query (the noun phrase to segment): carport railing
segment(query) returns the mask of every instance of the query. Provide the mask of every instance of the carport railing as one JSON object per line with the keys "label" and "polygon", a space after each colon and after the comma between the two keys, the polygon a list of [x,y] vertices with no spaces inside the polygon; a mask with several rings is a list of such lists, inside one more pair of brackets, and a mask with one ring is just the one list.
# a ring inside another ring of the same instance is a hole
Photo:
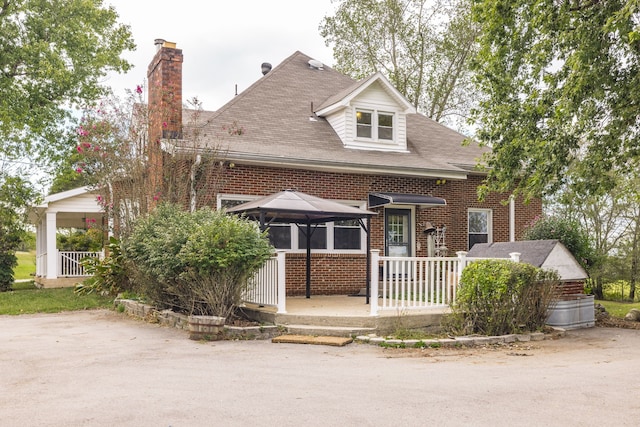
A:
{"label": "carport railing", "polygon": [[104,259],[104,251],[95,252],[83,251],[58,251],[57,277],[79,277],[88,276],[83,265],[82,266],[82,261],[87,258],[91,258]]}
{"label": "carport railing", "polygon": [[277,251],[275,256],[266,261],[259,271],[250,279],[249,288],[242,299],[246,302],[264,306],[272,306],[276,307],[278,313],[286,313],[286,304],[285,255],[285,251]]}

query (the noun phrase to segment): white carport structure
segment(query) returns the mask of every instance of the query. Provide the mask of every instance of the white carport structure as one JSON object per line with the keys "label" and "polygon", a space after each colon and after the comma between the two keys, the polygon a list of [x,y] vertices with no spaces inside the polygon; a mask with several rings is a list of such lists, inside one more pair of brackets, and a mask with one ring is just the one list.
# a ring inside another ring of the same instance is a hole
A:
{"label": "white carport structure", "polygon": [[103,257],[103,252],[89,252],[59,251],[56,245],[56,233],[58,228],[71,228],[84,229],[90,226],[103,227],[105,214],[102,207],[98,202],[94,193],[87,187],[82,187],[46,196],[43,203],[33,207],[29,217],[32,224],[36,225],[36,274],[35,281],[39,286],[51,287],[71,286],[79,280],[77,278],[86,276],[83,268],[80,264],[80,260],[89,256],[96,257]]}

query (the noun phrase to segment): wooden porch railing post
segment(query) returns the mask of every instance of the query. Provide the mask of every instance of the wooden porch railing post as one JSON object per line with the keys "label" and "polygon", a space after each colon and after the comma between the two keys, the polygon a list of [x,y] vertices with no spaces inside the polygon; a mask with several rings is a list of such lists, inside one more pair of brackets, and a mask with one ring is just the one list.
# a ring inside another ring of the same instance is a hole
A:
{"label": "wooden porch railing post", "polygon": [[286,258],[284,250],[276,250],[277,258],[277,313],[286,313]]}
{"label": "wooden porch railing post", "polygon": [[520,262],[520,259],[521,253],[515,252],[511,252],[513,253],[509,253],[509,255],[512,261],[518,263]]}
{"label": "wooden porch railing post", "polygon": [[378,270],[379,258],[380,250],[376,249],[371,249],[371,263],[370,268],[371,288],[370,311],[370,316],[378,316],[378,306],[379,284],[379,274]]}

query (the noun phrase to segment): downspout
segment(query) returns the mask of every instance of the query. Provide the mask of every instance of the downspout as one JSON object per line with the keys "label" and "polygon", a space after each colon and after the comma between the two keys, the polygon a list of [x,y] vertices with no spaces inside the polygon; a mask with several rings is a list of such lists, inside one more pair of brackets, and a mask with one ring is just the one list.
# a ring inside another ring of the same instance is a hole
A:
{"label": "downspout", "polygon": [[509,217],[509,234],[510,242],[515,242],[516,238],[515,237],[515,201],[513,195],[511,195],[509,199],[509,208],[510,212]]}
{"label": "downspout", "polygon": [[190,179],[190,210],[192,213],[196,211],[197,207],[197,195],[195,185],[196,174],[198,166],[201,164],[202,160],[201,156],[202,155],[198,154],[191,168]]}

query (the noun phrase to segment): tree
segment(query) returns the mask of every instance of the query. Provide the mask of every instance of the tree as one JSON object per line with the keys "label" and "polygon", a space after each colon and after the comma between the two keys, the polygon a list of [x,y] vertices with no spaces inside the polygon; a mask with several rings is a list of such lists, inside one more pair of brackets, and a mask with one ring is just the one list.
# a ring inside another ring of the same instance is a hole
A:
{"label": "tree", "polygon": [[529,197],[551,194],[563,186],[568,168],[579,165],[586,188],[590,190],[609,189],[617,184],[608,173],[612,168],[627,169],[629,162],[638,157],[640,144],[637,122],[637,114],[640,102],[640,34],[637,22],[640,4],[637,0],[596,1],[592,0],[477,0],[472,9],[473,20],[481,27],[479,52],[474,61],[475,77],[483,96],[475,113],[478,140],[493,148],[486,158],[489,173],[480,195],[493,191],[505,191],[513,188]]}
{"label": "tree", "polygon": [[[125,100],[112,95],[85,109],[76,132],[76,147],[66,162],[68,168],[62,168],[54,181],[62,186],[70,182],[80,182],[96,190],[98,202],[103,205],[116,229],[112,230],[120,237],[126,236],[138,218],[147,215],[160,201],[181,205],[194,211],[198,208],[212,204],[223,181],[227,167],[234,167],[224,162],[225,155],[218,142],[203,142],[203,133],[208,122],[199,102],[196,98],[189,100],[183,110],[185,116],[182,139],[165,139],[166,150],[162,152],[161,164],[152,164],[149,154],[150,150],[158,150],[160,141],[149,143],[148,138],[152,108],[143,103],[143,87],[138,85],[134,91],[129,91]],[[242,128],[236,122],[224,132],[231,137],[242,132]],[[83,176],[78,180],[69,179],[69,171]],[[157,111],[158,115],[165,120],[170,111]],[[161,173],[161,182],[156,183],[154,172]]]}
{"label": "tree", "polygon": [[70,118],[68,108],[99,98],[107,89],[99,84],[108,71],[127,71],[131,65],[119,57],[123,51],[135,49],[128,26],[117,24],[117,14],[113,7],[104,7],[101,0],[2,0],[0,4],[0,137],[2,153],[10,158],[17,158],[32,154],[38,157],[47,158],[56,155],[61,147],[64,122]]}
{"label": "tree", "polygon": [[26,213],[26,208],[31,202],[35,200],[35,193],[28,181],[18,177],[8,175],[2,170],[0,170],[0,291],[6,291],[10,289],[13,282],[13,269],[17,263],[17,259],[15,253],[18,248],[25,233],[23,218]]}
{"label": "tree", "polygon": [[455,117],[465,117],[469,109],[473,95],[468,64],[475,49],[476,27],[470,20],[470,9],[467,0],[444,1],[410,0],[341,0],[334,16],[326,16],[319,27],[327,45],[333,45],[336,69],[356,79],[360,79],[379,71],[419,110],[436,121],[454,121]]}
{"label": "tree", "polygon": [[536,240],[555,239],[562,243],[572,254],[583,267],[587,267],[593,260],[592,251],[587,237],[577,221],[572,221],[571,219],[559,217],[540,217],[524,231],[522,238],[525,240]]}
{"label": "tree", "polygon": [[593,292],[598,298],[602,298],[607,283],[625,280],[630,282],[631,293],[635,294],[635,285],[638,275],[637,267],[638,253],[637,249],[640,214],[640,183],[636,166],[626,170],[610,170],[607,175],[616,182],[616,186],[609,191],[593,192],[586,188],[583,171],[570,168],[566,179],[566,184],[550,200],[547,209],[559,217],[565,218],[571,223],[573,228],[582,230],[589,242],[593,252],[588,267],[590,285]]}

